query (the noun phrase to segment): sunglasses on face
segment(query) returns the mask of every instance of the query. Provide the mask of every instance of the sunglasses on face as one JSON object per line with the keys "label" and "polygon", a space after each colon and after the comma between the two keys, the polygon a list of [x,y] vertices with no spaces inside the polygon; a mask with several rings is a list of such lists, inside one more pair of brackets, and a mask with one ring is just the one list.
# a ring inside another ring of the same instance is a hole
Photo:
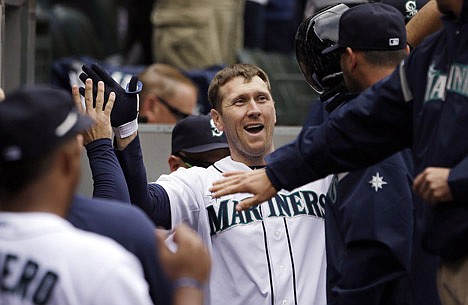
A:
{"label": "sunglasses on face", "polygon": [[158,96],[157,96],[159,100],[160,103],[167,107],[170,112],[179,120],[183,119],[189,116],[191,114],[187,114],[180,111],[172,106],[164,99]]}

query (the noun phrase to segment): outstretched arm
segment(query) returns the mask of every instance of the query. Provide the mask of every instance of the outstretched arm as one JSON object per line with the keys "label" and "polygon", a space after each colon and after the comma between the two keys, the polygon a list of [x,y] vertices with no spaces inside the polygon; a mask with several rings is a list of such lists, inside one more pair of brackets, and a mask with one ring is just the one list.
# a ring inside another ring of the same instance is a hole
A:
{"label": "outstretched arm", "polygon": [[212,188],[210,188],[213,197],[218,198],[225,195],[233,193],[250,193],[254,196],[246,199],[241,202],[236,206],[236,210],[244,210],[252,206],[257,205],[271,198],[279,191],[273,186],[264,169],[254,170],[255,171],[245,172],[241,172],[243,171],[223,173],[224,179],[214,182]]}
{"label": "outstretched arm", "polygon": [[82,104],[79,90],[77,86],[72,86],[72,94],[75,104],[79,110],[93,118],[95,123],[92,128],[83,134],[84,142],[88,156],[94,183],[93,193],[93,197],[102,198],[114,199],[130,203],[130,197],[126,185],[124,176],[113,150],[112,145],[112,129],[110,123],[110,116],[115,100],[115,94],[111,91],[106,102],[104,96],[105,86],[102,81],[98,82],[96,98],[94,99],[93,89],[94,85],[92,79],[85,79],[85,87],[83,91],[85,100],[85,105]]}
{"label": "outstretched arm", "polygon": [[[136,118],[138,114],[139,100],[138,93],[141,89],[141,84],[136,76],[133,77],[125,90],[111,78],[110,74],[97,65],[94,64],[90,66],[83,66],[83,72],[80,76],[80,79],[85,81],[89,76],[95,83],[101,81],[105,83],[106,89],[103,95],[110,96],[110,91],[115,90],[115,104],[110,115],[110,125],[112,125],[115,135],[115,144],[119,150],[112,151],[112,155],[116,154],[119,162],[121,170],[116,177],[106,175],[105,170],[108,165],[104,165],[101,159],[100,165],[92,175],[98,177],[105,176],[106,179],[100,179],[99,184],[100,187],[108,183],[115,187],[129,192],[129,198],[127,201],[137,205],[144,210],[157,226],[170,227],[171,219],[169,200],[167,194],[163,188],[154,184],[147,184],[146,172],[143,161],[137,130],[137,126]],[[88,90],[90,95],[98,89],[94,88]],[[118,179],[118,184],[112,179]],[[109,125],[109,119],[105,122]],[[95,189],[97,184],[95,179]]]}

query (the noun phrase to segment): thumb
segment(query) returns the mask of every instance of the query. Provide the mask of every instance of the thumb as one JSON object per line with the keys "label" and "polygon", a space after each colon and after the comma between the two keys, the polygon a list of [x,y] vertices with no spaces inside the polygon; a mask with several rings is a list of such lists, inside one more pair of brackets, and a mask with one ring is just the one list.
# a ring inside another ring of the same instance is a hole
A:
{"label": "thumb", "polygon": [[137,76],[133,75],[127,85],[126,92],[129,93],[136,93],[140,92],[142,88],[142,84],[139,80]]}
{"label": "thumb", "polygon": [[158,247],[160,258],[163,263],[167,261],[170,256],[171,253],[167,246],[166,247],[165,241],[167,237],[167,235],[166,233],[159,230],[155,230],[156,240]]}

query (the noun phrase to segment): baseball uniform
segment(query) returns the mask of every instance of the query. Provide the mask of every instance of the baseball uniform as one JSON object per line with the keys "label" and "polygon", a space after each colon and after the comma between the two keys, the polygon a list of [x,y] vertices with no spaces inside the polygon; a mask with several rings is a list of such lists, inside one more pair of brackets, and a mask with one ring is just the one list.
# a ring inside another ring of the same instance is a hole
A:
{"label": "baseball uniform", "polygon": [[22,304],[75,305],[97,304],[143,304],[147,305],[152,304],[148,292],[148,287],[143,277],[141,267],[136,258],[112,240],[101,236],[76,229],[65,220],[53,214],[40,212],[20,213],[0,212],[0,267],[2,271],[0,279],[0,304],[16,305]]}
{"label": "baseball uniform", "polygon": [[[183,222],[187,223],[201,236],[208,248],[213,260],[210,280],[206,292],[206,304],[257,304],[326,304],[325,280],[326,266],[324,224],[324,207],[330,179],[325,179],[296,189],[290,192],[282,191],[273,199],[257,208],[242,212],[235,212],[235,204],[250,194],[240,194],[213,199],[208,190],[214,181],[221,179],[223,172],[235,170],[251,170],[248,166],[234,161],[229,157],[222,159],[207,169],[195,167],[188,169],[182,168],[172,174],[161,176],[156,183],[147,183],[138,135],[123,151],[116,151],[126,177],[132,201],[143,209],[157,225],[163,224],[168,228],[174,227]],[[101,184],[99,172],[94,172],[96,186]],[[104,141],[99,141],[100,145],[111,145]],[[100,162],[100,159],[93,159],[89,162]]]}
{"label": "baseball uniform", "polygon": [[181,169],[169,175],[163,175],[155,182],[165,189],[170,200],[172,227],[184,221],[191,225],[201,236],[209,248],[213,262],[207,298],[210,304],[225,304],[228,299],[230,304],[326,304],[325,285],[326,262],[324,232],[324,208],[329,180],[321,180],[296,189],[290,192],[280,191],[275,198],[247,211],[237,212],[234,206],[250,194],[236,194],[214,199],[208,190],[214,181],[222,179],[222,173],[237,170],[250,171],[250,167],[226,157],[207,169],[201,168]]}

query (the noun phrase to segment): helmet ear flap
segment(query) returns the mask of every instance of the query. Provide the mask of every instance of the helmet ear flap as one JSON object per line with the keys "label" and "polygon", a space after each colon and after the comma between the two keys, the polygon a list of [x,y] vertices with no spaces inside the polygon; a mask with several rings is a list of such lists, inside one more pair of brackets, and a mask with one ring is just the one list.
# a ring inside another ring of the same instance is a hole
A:
{"label": "helmet ear flap", "polygon": [[295,43],[296,59],[301,71],[309,85],[318,93],[321,95],[342,85],[343,81],[340,65],[340,52],[334,52],[327,54],[322,54],[323,50],[337,43],[338,37],[339,19],[342,13],[350,7],[343,4],[339,4],[334,6],[327,8],[305,19],[299,26],[295,36]]}

